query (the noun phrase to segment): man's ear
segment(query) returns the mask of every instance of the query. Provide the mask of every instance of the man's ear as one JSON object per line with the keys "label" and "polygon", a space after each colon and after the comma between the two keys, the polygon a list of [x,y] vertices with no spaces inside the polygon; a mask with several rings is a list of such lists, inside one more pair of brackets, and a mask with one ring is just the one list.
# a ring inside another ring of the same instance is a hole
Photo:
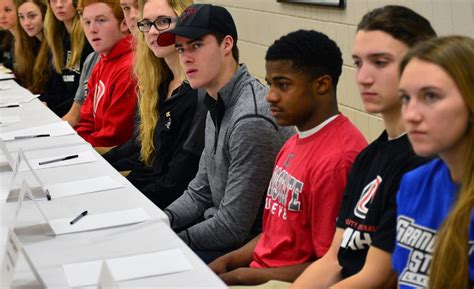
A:
{"label": "man's ear", "polygon": [[230,35],[226,35],[228,36],[225,36],[221,44],[224,50],[224,55],[231,54],[232,54],[232,49],[235,44],[233,39]]}
{"label": "man's ear", "polygon": [[126,35],[130,33],[130,31],[126,23],[125,19],[123,19],[120,24],[120,26],[119,24],[120,30],[121,32]]}
{"label": "man's ear", "polygon": [[332,86],[332,77],[326,74],[324,75],[323,75],[314,79],[313,80],[313,87],[318,94],[320,94],[320,95],[329,93],[330,90]]}

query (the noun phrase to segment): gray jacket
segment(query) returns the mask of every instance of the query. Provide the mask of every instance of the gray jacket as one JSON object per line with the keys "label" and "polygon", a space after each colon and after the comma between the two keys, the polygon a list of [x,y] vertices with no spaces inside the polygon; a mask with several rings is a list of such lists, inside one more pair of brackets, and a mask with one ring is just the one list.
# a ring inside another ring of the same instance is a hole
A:
{"label": "gray jacket", "polygon": [[80,78],[78,87],[75,94],[74,101],[82,105],[83,104],[88,93],[87,90],[87,86],[88,80],[91,74],[93,69],[97,63],[100,59],[100,54],[96,52],[91,52],[86,58],[83,64],[82,70]]}
{"label": "gray jacket", "polygon": [[239,246],[249,239],[254,226],[261,227],[261,219],[256,220],[262,200],[271,176],[275,158],[284,141],[294,133],[294,129],[278,127],[271,115],[269,106],[265,99],[268,89],[249,74],[245,65],[241,65],[229,82],[219,91],[218,96],[225,109],[215,124],[209,112],[207,116],[205,134],[205,147],[201,157],[198,172],[182,196],[164,210],[170,218],[172,228],[178,231],[178,235],[194,250],[229,250]]}

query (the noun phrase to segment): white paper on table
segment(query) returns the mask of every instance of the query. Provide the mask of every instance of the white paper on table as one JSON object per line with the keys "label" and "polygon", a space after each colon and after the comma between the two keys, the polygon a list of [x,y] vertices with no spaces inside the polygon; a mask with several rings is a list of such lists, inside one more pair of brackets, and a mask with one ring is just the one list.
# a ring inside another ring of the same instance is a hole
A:
{"label": "white paper on table", "polygon": [[62,265],[67,281],[70,287],[76,287],[92,285],[96,285],[100,274],[100,270],[102,265],[103,260],[98,260],[92,261],[87,262],[77,263]]}
{"label": "white paper on table", "polygon": [[76,217],[80,212],[76,212],[75,214],[67,218],[49,220],[49,224],[56,235],[64,234],[97,229],[124,225],[146,221],[151,219],[149,215],[141,208],[135,208],[133,209],[123,210],[98,214],[89,214],[83,217],[77,222],[72,225],[69,222]]}
{"label": "white paper on table", "polygon": [[76,134],[75,130],[69,125],[67,121],[60,121],[62,122],[57,122],[45,125],[18,130],[8,132],[0,134],[0,137],[5,141],[10,141],[15,139],[15,137],[22,136],[27,136],[44,134],[48,134],[52,137],[57,136]]}
{"label": "white paper on table", "polygon": [[0,119],[0,126],[6,126],[20,121],[20,118],[17,116],[1,116]]}
{"label": "white paper on table", "polygon": [[[44,169],[56,167],[66,166],[92,162],[98,160],[92,151],[88,150],[89,151],[75,152],[67,153],[63,153],[59,155],[54,155],[32,159],[33,158],[28,158],[29,163],[30,163],[32,168],[36,170],[40,169]],[[40,165],[40,161],[41,162],[63,158],[72,155],[77,155],[79,157],[66,160]],[[19,171],[26,171],[29,169],[25,163],[21,163]]]}
{"label": "white paper on table", "polygon": [[6,103],[14,103],[12,102],[21,103],[25,103],[29,102],[34,99],[39,97],[41,95],[37,94],[34,94],[34,95],[30,93],[27,94],[25,93],[20,92],[15,95],[12,95],[0,97],[0,102],[1,104]]}
{"label": "white paper on table", "polygon": [[12,79],[16,78],[14,76],[14,74],[10,73],[6,73],[0,72],[0,80]]}
{"label": "white paper on table", "polygon": [[116,281],[121,281],[166,274],[167,274],[192,270],[192,266],[180,249],[173,249],[169,250],[117,258],[108,259],[107,262],[113,276]]}
{"label": "white paper on table", "polygon": [[34,94],[29,97],[24,99],[22,102],[29,102],[33,100],[34,99],[38,98],[40,95],[41,94]]}
{"label": "white paper on table", "polygon": [[7,81],[2,81],[0,84],[0,91],[5,89],[5,92],[0,94],[0,102],[4,103],[12,101],[25,102],[26,102],[34,96],[30,91],[19,85],[13,80],[5,80]]}
{"label": "white paper on table", "polygon": [[99,177],[76,181],[60,183],[49,185],[46,186],[52,198],[52,199],[90,193],[107,190],[119,188],[124,186],[123,184],[108,176]]}
{"label": "white paper on table", "polygon": [[[192,270],[192,266],[180,249],[172,249],[170,250],[160,251],[137,255],[108,259],[106,261],[113,276],[116,281],[122,281],[141,278],[187,271]],[[67,281],[71,287],[77,287],[97,284],[102,260],[95,261],[63,265],[63,269],[65,273]]]}

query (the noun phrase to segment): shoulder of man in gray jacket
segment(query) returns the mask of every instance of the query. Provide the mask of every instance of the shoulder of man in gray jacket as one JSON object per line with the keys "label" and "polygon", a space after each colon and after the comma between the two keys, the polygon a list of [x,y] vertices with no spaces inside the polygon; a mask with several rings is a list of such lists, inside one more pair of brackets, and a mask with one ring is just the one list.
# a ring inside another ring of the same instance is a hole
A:
{"label": "shoulder of man in gray jacket", "polygon": [[78,87],[75,94],[74,101],[82,105],[84,102],[87,95],[87,83],[90,76],[95,65],[100,59],[100,54],[94,51],[87,56],[84,62],[81,72],[81,74]]}

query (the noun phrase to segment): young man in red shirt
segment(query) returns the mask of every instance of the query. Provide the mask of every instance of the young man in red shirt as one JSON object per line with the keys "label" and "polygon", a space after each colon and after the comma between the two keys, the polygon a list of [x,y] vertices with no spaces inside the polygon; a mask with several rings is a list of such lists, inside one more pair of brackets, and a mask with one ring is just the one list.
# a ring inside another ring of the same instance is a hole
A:
{"label": "young man in red shirt", "polygon": [[335,220],[338,212],[349,171],[356,156],[367,144],[363,136],[347,118],[338,111],[336,88],[342,67],[342,55],[336,44],[324,34],[315,31],[299,30],[282,37],[268,49],[266,57],[266,80],[270,86],[266,100],[270,103],[272,114],[280,126],[296,126],[298,133],[290,138],[284,145],[277,156],[271,180],[267,190],[262,233],[241,248],[231,252],[212,262],[209,266],[229,285],[254,285],[264,283],[270,280],[293,281],[313,261],[323,256],[330,246],[335,230]]}

